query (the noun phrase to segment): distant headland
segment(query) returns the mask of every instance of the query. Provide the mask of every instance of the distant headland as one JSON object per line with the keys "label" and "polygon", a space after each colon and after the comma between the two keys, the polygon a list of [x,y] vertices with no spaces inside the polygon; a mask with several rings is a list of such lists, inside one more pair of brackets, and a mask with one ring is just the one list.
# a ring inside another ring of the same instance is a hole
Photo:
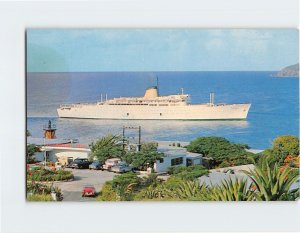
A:
{"label": "distant headland", "polygon": [[289,66],[286,67],[282,69],[278,72],[272,75],[274,77],[299,77],[299,63]]}

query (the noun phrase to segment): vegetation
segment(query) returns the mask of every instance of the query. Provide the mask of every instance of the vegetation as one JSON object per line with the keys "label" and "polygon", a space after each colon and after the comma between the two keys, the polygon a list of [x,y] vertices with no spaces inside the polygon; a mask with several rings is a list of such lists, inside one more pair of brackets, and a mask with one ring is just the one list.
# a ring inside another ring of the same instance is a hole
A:
{"label": "vegetation", "polygon": [[75,178],[74,177],[71,171],[65,171],[63,170],[55,171],[43,169],[38,169],[40,170],[36,170],[28,172],[27,178],[28,180],[39,181],[60,181],[67,180]]}
{"label": "vegetation", "polygon": [[27,197],[27,201],[40,201],[44,202],[53,201],[53,199],[51,195],[49,194],[31,194],[33,195],[28,195]]}
{"label": "vegetation", "polygon": [[212,158],[215,162],[213,165],[223,167],[234,166],[246,164],[253,163],[253,159],[255,159],[255,155],[252,153],[246,151],[245,149],[249,149],[249,146],[245,144],[235,144],[230,142],[222,137],[200,137],[193,141],[187,146],[187,150],[190,152],[198,153],[202,154],[206,157]]}
{"label": "vegetation", "polygon": [[295,183],[299,177],[299,172],[293,172],[293,169],[287,168],[279,169],[277,162],[272,166],[266,161],[263,167],[256,166],[255,171],[244,171],[253,182],[253,189],[255,190],[254,194],[255,200],[262,201],[268,201],[287,200],[291,198],[291,196],[295,196],[297,192],[299,197],[299,189],[291,190],[291,185]]}
{"label": "vegetation", "polygon": [[249,187],[248,183],[246,179],[236,179],[234,180],[230,178],[231,179],[225,180],[219,185],[214,186],[216,187],[209,188],[209,191],[211,200],[216,201],[249,201],[253,200],[253,192]]}
{"label": "vegetation", "polygon": [[266,162],[263,167],[257,165],[253,171],[243,171],[249,179],[233,178],[224,180],[221,184],[213,185],[208,185],[201,183],[196,179],[186,179],[186,177],[178,175],[183,171],[173,169],[172,174],[167,181],[158,180],[155,174],[145,178],[139,178],[134,173],[130,173],[117,176],[111,182],[107,182],[102,189],[101,196],[98,200],[105,201],[129,201],[133,200],[146,201],[157,201],[155,200],[170,201],[182,200],[189,201],[266,201],[297,200],[299,197],[299,189],[291,189],[292,184],[294,184],[299,176],[299,172],[293,169],[283,167],[279,168],[278,164],[272,165]]}
{"label": "vegetation", "polygon": [[53,201],[52,195],[50,194],[54,192],[56,195],[56,199],[57,201],[61,201],[63,198],[61,191],[58,187],[54,187],[53,184],[51,185],[42,184],[38,183],[31,181],[33,182],[27,182],[27,188],[26,186],[27,196],[27,200],[30,201]]}
{"label": "vegetation", "polygon": [[122,153],[122,139],[120,136],[112,135],[110,133],[110,135],[103,137],[95,142],[92,142],[89,146],[92,152],[90,158],[92,161],[95,157],[96,158],[102,162],[105,162],[106,159],[117,157],[121,157]]}
{"label": "vegetation", "polygon": [[161,158],[163,157],[163,153],[161,153],[157,152],[157,143],[150,142],[148,143],[143,143],[141,146],[141,151],[139,152],[127,152],[122,158],[123,160],[135,168],[141,170],[145,170],[149,167],[153,167],[155,162]]}
{"label": "vegetation", "polygon": [[97,198],[95,199],[98,201],[117,201],[118,199],[117,193],[116,192],[112,187],[112,186],[111,182],[106,182],[103,186],[101,191]]}
{"label": "vegetation", "polygon": [[27,144],[26,150],[27,148],[26,156],[26,160],[28,164],[36,162],[34,158],[34,155],[35,153],[40,151],[40,148],[34,144],[29,144],[28,146]]}
{"label": "vegetation", "polygon": [[170,167],[168,173],[176,177],[180,178],[184,180],[194,180],[201,176],[206,175],[209,173],[208,168],[207,170],[204,166],[198,165],[192,165],[194,166],[184,167]]}
{"label": "vegetation", "polygon": [[261,165],[262,165],[266,159],[272,164],[278,163],[280,167],[281,166],[286,165],[290,167],[299,167],[299,138],[296,137],[291,135],[285,135],[278,137],[273,141],[273,145],[271,149],[266,149],[262,154],[261,159],[257,162]]}

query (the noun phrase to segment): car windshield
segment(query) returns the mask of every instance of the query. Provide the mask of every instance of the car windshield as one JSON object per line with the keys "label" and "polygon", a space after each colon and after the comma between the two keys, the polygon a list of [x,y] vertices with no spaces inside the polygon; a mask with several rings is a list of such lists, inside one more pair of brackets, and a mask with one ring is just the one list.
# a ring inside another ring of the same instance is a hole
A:
{"label": "car windshield", "polygon": [[97,165],[97,164],[101,163],[98,161],[94,161],[93,164]]}

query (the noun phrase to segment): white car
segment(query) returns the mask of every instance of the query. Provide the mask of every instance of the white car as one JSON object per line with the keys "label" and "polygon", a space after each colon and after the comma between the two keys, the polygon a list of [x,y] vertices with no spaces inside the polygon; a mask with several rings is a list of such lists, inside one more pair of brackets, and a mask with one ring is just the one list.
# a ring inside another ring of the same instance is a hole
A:
{"label": "white car", "polygon": [[118,165],[121,161],[121,159],[117,158],[113,158],[111,159],[107,159],[102,167],[104,171],[105,170],[109,170],[114,166]]}
{"label": "white car", "polygon": [[127,164],[123,162],[119,163],[119,164],[112,167],[111,167],[110,171],[117,173],[122,173],[132,171],[132,167]]}

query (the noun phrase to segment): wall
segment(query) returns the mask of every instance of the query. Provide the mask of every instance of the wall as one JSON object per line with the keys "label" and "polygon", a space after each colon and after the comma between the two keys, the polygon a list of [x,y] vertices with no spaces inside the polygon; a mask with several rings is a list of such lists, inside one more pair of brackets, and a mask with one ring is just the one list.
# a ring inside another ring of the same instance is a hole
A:
{"label": "wall", "polygon": [[176,156],[168,156],[163,158],[164,160],[161,164],[159,160],[158,160],[155,162],[154,167],[154,171],[158,173],[163,172],[167,172],[168,168],[171,167],[171,160],[174,159],[182,157],[183,159],[183,160],[182,164],[178,165],[174,165],[177,166],[186,166],[186,157],[183,155],[178,155]]}

